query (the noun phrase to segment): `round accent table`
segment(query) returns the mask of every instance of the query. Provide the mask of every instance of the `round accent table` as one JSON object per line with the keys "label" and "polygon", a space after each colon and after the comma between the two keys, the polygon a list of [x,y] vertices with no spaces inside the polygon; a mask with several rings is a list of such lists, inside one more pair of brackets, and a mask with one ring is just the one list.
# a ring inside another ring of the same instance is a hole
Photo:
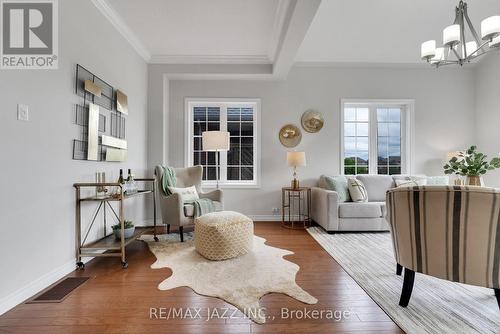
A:
{"label": "round accent table", "polygon": [[311,218],[310,214],[311,204],[311,187],[305,187],[293,188],[291,187],[282,187],[282,226],[286,228],[295,229],[305,229],[311,225]]}

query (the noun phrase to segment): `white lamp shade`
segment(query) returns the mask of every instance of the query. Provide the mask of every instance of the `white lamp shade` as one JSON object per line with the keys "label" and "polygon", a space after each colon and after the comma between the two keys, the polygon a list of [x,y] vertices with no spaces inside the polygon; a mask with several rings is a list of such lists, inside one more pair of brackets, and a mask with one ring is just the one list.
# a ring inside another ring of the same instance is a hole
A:
{"label": "white lamp shade", "polygon": [[429,59],[434,57],[436,52],[436,41],[434,40],[430,40],[425,42],[421,44],[421,58],[424,59]]}
{"label": "white lamp shade", "polygon": [[219,131],[207,131],[202,133],[202,145],[204,151],[214,151],[218,150],[221,151],[225,151],[229,150],[230,145],[229,144],[229,132]]}
{"label": "white lamp shade", "polygon": [[301,152],[294,151],[290,152],[287,152],[287,160],[288,166],[297,167],[302,166],[306,166],[306,159],[305,152]]}
{"label": "white lamp shade", "polygon": [[473,41],[471,41],[466,43],[466,51],[467,55],[465,56],[469,56],[473,54],[478,48],[477,42]]}
{"label": "white lamp shade", "polygon": [[481,22],[481,35],[483,40],[488,40],[496,37],[500,35],[500,16],[492,16],[485,19]]}
{"label": "white lamp shade", "polygon": [[456,24],[446,27],[443,31],[443,44],[446,46],[453,46],[459,43],[460,41],[460,25]]}
{"label": "white lamp shade", "polygon": [[493,38],[492,42],[489,43],[489,47],[499,47],[500,45],[500,35],[498,36],[494,38]]}
{"label": "white lamp shade", "polygon": [[440,47],[441,48],[436,48],[435,56],[432,58],[431,59],[431,64],[434,64],[439,62],[443,60],[444,60],[444,48]]}

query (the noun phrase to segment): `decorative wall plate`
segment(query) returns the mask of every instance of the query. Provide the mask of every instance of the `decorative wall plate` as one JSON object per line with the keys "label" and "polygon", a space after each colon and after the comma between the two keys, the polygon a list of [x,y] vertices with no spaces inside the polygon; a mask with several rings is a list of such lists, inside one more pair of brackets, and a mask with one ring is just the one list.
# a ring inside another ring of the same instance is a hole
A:
{"label": "decorative wall plate", "polygon": [[296,126],[292,124],[287,124],[280,129],[279,134],[279,139],[282,145],[286,147],[291,148],[297,146],[301,141],[302,135],[300,129]]}
{"label": "decorative wall plate", "polygon": [[304,130],[310,133],[314,133],[319,132],[322,128],[324,124],[324,120],[320,112],[310,109],[306,111],[302,115],[301,119],[301,123]]}

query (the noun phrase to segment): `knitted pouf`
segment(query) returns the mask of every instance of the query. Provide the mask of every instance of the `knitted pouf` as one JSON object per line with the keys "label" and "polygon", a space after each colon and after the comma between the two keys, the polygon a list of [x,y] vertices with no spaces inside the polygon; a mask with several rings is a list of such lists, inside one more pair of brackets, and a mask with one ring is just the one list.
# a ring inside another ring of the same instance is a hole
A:
{"label": "knitted pouf", "polygon": [[236,257],[245,254],[252,249],[253,243],[253,221],[245,215],[231,211],[222,211],[220,212],[214,212],[201,216],[195,220],[195,248],[201,255],[210,260],[224,260]]}

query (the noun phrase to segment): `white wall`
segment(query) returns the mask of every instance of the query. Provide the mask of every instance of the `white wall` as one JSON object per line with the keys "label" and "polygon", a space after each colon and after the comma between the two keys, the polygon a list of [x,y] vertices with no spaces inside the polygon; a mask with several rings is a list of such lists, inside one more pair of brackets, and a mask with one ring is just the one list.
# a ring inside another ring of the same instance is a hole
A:
{"label": "white wall", "polygon": [[[500,154],[500,53],[496,52],[489,55],[479,64],[476,74],[476,104],[475,108],[476,112],[476,142],[480,151],[488,155],[488,160]],[[496,170],[488,173],[485,177],[485,181],[488,186],[500,187],[500,170]]]}
{"label": "white wall", "polygon": [[[146,174],[146,142],[147,66],[126,41],[93,5],[91,1],[65,0],[59,2],[60,53],[58,70],[18,70],[0,71],[0,158],[1,162],[0,223],[0,269],[0,313],[31,291],[49,284],[66,270],[74,268],[75,213],[73,182],[94,181],[95,171],[105,171],[109,179],[117,178],[119,168],[131,168],[138,177]],[[74,104],[81,100],[74,93],[75,67],[78,62],[129,96],[129,115],[127,119],[128,161],[124,163],[104,163],[72,160],[72,139],[78,138],[79,128],[74,122]],[[127,216],[139,222],[151,217],[145,211],[144,200],[138,200],[130,204]],[[16,121],[17,103],[30,105],[30,122]],[[91,208],[87,207],[84,213],[84,221],[88,222]]]}
{"label": "white wall", "polygon": [[175,166],[182,166],[184,162],[184,97],[254,97],[262,99],[261,137],[262,147],[262,187],[258,189],[225,189],[226,208],[236,210],[250,215],[263,217],[271,215],[273,207],[280,207],[280,188],[289,184],[292,175],[285,162],[285,148],[279,144],[278,131],[288,121],[299,125],[301,115],[307,108],[316,108],[324,114],[325,127],[317,134],[304,133],[302,143],[295,149],[307,151],[308,167],[299,169],[299,175],[304,184],[313,184],[321,173],[339,173],[339,115],[341,98],[404,98],[415,99],[415,128],[416,136],[414,172],[432,175],[442,174],[442,164],[447,152],[470,145],[474,139],[474,72],[465,68],[435,70],[431,69],[374,68],[294,67],[286,80],[282,82],[262,81],[170,81],[169,156],[169,164]]}

